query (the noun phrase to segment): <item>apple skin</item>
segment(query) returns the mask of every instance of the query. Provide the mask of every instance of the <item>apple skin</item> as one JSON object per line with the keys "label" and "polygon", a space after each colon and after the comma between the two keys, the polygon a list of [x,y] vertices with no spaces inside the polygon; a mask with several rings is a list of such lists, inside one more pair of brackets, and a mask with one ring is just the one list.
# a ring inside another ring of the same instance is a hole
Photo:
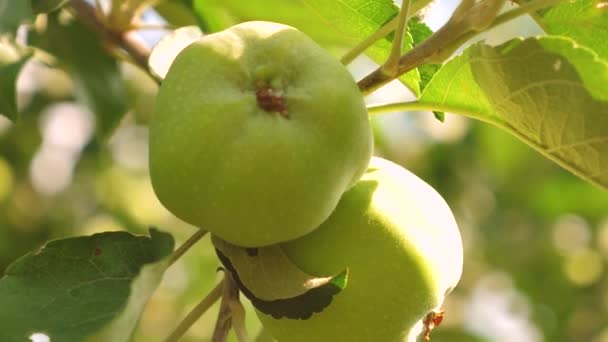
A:
{"label": "apple skin", "polygon": [[363,98],[350,73],[332,56],[307,36],[291,27],[270,22],[246,22],[204,37],[185,48],[174,60],[160,89],[150,127],[150,172],[153,187],[162,204],[180,219],[206,230],[233,244],[245,247],[258,247],[294,239],[313,231],[331,214],[343,193],[355,183],[365,171],[372,152],[372,132]]}
{"label": "apple skin", "polygon": [[463,255],[461,237],[452,213],[443,199],[431,186],[397,164],[378,158],[372,158],[368,171],[356,185],[345,193],[336,210],[318,229],[302,238],[282,244],[285,252],[294,263],[310,274],[317,276],[334,275],[348,267],[349,276],[346,288],[334,297],[332,303],[321,312],[306,320],[278,319],[257,311],[262,323],[279,342],[330,342],[341,341],[380,342],[414,341],[422,328],[421,320],[430,312],[439,309],[445,296],[458,284],[462,271]]}

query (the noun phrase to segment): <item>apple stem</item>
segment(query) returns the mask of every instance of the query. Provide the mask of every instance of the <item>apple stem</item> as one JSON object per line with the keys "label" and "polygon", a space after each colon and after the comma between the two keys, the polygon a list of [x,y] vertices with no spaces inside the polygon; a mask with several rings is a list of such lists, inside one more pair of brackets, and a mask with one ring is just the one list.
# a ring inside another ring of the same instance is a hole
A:
{"label": "apple stem", "polygon": [[202,238],[207,234],[207,231],[202,229],[198,229],[195,233],[184,242],[179,248],[174,251],[169,259],[169,266],[173,265],[180,258],[193,246]]}

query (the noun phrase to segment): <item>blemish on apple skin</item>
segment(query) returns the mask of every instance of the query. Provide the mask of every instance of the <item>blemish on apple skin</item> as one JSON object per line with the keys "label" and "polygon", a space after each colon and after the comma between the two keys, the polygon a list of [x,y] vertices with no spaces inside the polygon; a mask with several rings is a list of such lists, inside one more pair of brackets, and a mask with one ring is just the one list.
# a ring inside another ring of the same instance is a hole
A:
{"label": "blemish on apple skin", "polygon": [[103,251],[100,248],[96,247],[94,251],[94,255],[97,256],[101,255]]}
{"label": "blemish on apple skin", "polygon": [[258,249],[256,248],[246,248],[245,250],[247,254],[251,257],[254,257],[258,255]]}

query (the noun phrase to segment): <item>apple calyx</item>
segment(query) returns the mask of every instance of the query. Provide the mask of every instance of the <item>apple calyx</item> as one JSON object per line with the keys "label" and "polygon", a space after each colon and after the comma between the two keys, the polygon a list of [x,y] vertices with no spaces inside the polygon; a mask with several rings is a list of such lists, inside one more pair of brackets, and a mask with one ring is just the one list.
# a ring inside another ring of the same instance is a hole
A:
{"label": "apple calyx", "polygon": [[274,89],[267,87],[265,88],[261,88],[256,91],[256,97],[259,107],[264,110],[268,112],[277,112],[285,118],[289,118],[289,114],[287,108],[284,98],[275,94]]}
{"label": "apple calyx", "polygon": [[289,118],[289,114],[287,109],[287,105],[284,97],[279,94],[272,88],[262,83],[257,83],[256,98],[259,107],[263,110],[270,113],[279,113],[283,117],[287,119]]}
{"label": "apple calyx", "polygon": [[424,341],[429,341],[431,332],[441,324],[445,315],[445,310],[442,309],[438,311],[432,311],[427,314],[423,321],[424,332],[423,337]]}

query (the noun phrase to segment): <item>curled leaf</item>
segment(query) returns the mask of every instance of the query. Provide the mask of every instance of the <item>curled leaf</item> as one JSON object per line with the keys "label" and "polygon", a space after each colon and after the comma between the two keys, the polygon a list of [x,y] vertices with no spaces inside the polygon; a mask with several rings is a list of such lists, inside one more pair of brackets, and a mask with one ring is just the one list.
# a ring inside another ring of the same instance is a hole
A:
{"label": "curled leaf", "polygon": [[214,236],[212,239],[221,262],[232,275],[243,293],[259,311],[271,315],[276,318],[306,319],[312,316],[312,314],[320,312],[330,304],[334,296],[343,290],[346,286],[348,275],[348,269],[332,277],[315,277],[304,272],[287,257],[280,244],[259,248],[244,248],[233,245]]}

